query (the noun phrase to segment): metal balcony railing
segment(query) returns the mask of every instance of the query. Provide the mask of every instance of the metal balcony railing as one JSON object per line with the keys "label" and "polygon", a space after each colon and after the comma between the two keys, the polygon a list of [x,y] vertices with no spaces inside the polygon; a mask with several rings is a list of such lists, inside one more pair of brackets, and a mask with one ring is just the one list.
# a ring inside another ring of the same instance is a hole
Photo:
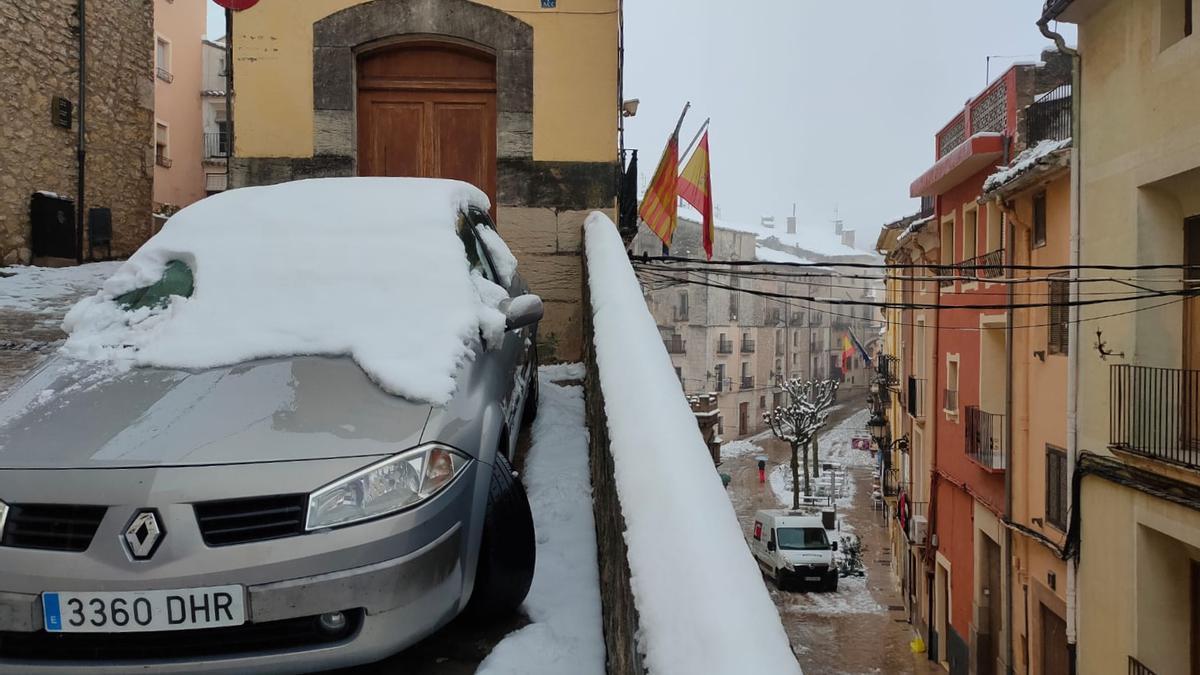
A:
{"label": "metal balcony railing", "polygon": [[680,336],[676,335],[668,338],[664,338],[664,344],[669,354],[683,354],[686,350],[686,341]]}
{"label": "metal balcony railing", "polygon": [[782,311],[778,308],[771,308],[766,311],[765,322],[766,325],[774,325],[780,323],[782,320]]}
{"label": "metal balcony railing", "polygon": [[1004,249],[997,249],[963,262],[956,271],[962,276],[971,276],[979,278],[995,278],[1004,276]]}
{"label": "metal balcony railing", "polygon": [[172,160],[167,156],[161,153],[156,153],[155,160],[156,165],[165,168],[171,168],[172,164]]}
{"label": "metal balcony railing", "polygon": [[753,389],[755,377],[745,377],[745,376],[741,378],[741,390]]}
{"label": "metal balcony railing", "polygon": [[715,392],[732,391],[732,383],[731,379],[727,378],[717,378],[716,381]]}
{"label": "metal balcony railing", "polygon": [[1200,370],[1189,370],[1147,367],[1125,364],[1110,366],[1110,448],[1150,457],[1161,461],[1200,469]]}
{"label": "metal balcony railing", "polygon": [[743,339],[741,343],[741,353],[746,354],[750,354],[756,352],[756,341],[752,339]]}
{"label": "metal balcony railing", "polygon": [[953,413],[958,413],[958,390],[947,388],[943,390],[943,410]]}
{"label": "metal balcony railing", "polygon": [[171,72],[165,68],[161,67],[156,67],[156,73],[157,77],[167,83],[171,83],[173,80],[173,76]]}
{"label": "metal balcony railing", "polygon": [[885,497],[897,497],[902,487],[900,473],[898,468],[891,468],[883,473],[881,483],[882,492]]}
{"label": "metal balcony railing", "polygon": [[1033,145],[1042,140],[1065,140],[1071,136],[1072,118],[1072,89],[1070,84],[1064,84],[1038,97],[1027,109],[1026,115],[1029,137],[1029,144]]}
{"label": "metal balcony railing", "polygon": [[733,351],[733,344],[732,340],[719,338],[717,348],[717,352],[720,354],[731,354]]}
{"label": "metal balcony railing", "polygon": [[907,384],[906,399],[907,411],[910,416],[915,419],[924,419],[925,414],[926,379],[909,376]]}
{"label": "metal balcony railing", "polygon": [[876,367],[880,383],[887,388],[894,390],[899,384],[900,365],[899,360],[896,356],[886,354],[878,355]]}
{"label": "metal balcony railing", "polygon": [[224,132],[207,132],[203,133],[204,143],[205,158],[223,158],[227,155],[228,145],[228,134]]}
{"label": "metal balcony railing", "polygon": [[1004,437],[1005,429],[1005,416],[987,412],[976,406],[967,406],[966,411],[965,428],[966,452],[969,458],[986,469],[994,471],[1001,471],[1007,468]]}
{"label": "metal balcony railing", "polygon": [[1155,672],[1132,656],[1129,656],[1128,671],[1128,675],[1156,675]]}
{"label": "metal balcony railing", "polygon": [[945,288],[954,284],[954,279],[948,277],[953,277],[958,276],[959,272],[957,265],[950,265],[946,266],[933,266],[936,277],[941,277],[938,281],[939,287]]}

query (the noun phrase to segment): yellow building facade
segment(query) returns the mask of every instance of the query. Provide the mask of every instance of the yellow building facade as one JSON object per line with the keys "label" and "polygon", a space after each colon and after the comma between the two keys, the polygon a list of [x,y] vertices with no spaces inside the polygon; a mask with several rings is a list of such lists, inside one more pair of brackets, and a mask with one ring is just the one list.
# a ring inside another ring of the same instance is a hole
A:
{"label": "yellow building facade", "polygon": [[[1078,457],[1075,478],[1079,485],[1071,529],[1078,546],[1076,598],[1078,623],[1077,673],[1200,673],[1200,314],[1199,299],[1173,296],[1080,308],[1082,327],[1076,356],[1079,376]],[[1074,92],[1081,112],[1080,171],[1081,264],[1200,265],[1200,35],[1195,35],[1200,6],[1196,0],[1053,0],[1042,18],[1078,24],[1082,90]],[[1178,268],[1120,273],[1155,291],[1177,291],[1199,285]],[[1086,292],[1131,295],[1134,289],[1119,283],[1088,283]],[[1084,276],[1109,276],[1099,271],[1084,270]]]}
{"label": "yellow building facade", "polygon": [[577,359],[581,351],[580,297],[582,284],[579,253],[582,221],[591,210],[614,208],[619,166],[617,136],[620,104],[618,47],[621,19],[618,0],[563,0],[546,9],[539,0],[372,0],[264,0],[249,10],[236,13],[234,21],[234,158],[230,170],[232,187],[328,176],[367,175],[409,175],[459,178],[476,184],[492,198],[497,226],[518,256],[524,277],[547,304],[540,335],[543,357]]}

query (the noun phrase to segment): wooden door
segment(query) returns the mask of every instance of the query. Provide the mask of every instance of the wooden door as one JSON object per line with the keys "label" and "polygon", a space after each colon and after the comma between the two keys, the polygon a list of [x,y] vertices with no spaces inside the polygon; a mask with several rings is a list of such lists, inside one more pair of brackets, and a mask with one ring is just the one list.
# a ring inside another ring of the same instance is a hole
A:
{"label": "wooden door", "polygon": [[1065,620],[1061,618],[1044,605],[1039,603],[1040,611],[1041,637],[1041,675],[1068,675],[1069,666]]}
{"label": "wooden door", "polygon": [[739,404],[739,428],[738,432],[740,436],[744,436],[750,432],[749,425],[749,404],[745,402]]}
{"label": "wooden door", "polygon": [[365,176],[407,176],[453,178],[472,183],[488,194],[494,206],[496,194],[496,89],[494,56],[456,43],[419,41],[403,43],[367,53],[358,59],[358,174]]}

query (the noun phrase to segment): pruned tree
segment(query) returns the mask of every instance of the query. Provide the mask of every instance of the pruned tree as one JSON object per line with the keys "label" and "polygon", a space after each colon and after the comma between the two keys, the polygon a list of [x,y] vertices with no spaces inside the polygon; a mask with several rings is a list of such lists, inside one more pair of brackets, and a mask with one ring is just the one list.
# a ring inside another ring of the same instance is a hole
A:
{"label": "pruned tree", "polygon": [[[763,418],[776,437],[788,443],[792,452],[791,463],[793,491],[793,508],[798,509],[800,505],[800,464],[804,466],[804,495],[812,496],[809,465],[809,449],[817,433],[825,425],[839,382],[832,380],[802,380],[794,378],[780,383],[780,388],[786,396],[787,404],[763,414]],[[804,455],[802,462],[800,457],[802,450]]]}

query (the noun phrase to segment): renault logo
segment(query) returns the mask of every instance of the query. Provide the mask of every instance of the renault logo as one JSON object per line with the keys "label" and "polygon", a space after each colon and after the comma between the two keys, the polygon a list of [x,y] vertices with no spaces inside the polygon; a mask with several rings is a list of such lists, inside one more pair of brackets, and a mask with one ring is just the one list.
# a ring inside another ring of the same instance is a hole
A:
{"label": "renault logo", "polygon": [[131,556],[136,560],[146,560],[152,557],[157,548],[167,533],[161,524],[157,511],[152,509],[142,510],[135,514],[123,533],[122,538]]}

